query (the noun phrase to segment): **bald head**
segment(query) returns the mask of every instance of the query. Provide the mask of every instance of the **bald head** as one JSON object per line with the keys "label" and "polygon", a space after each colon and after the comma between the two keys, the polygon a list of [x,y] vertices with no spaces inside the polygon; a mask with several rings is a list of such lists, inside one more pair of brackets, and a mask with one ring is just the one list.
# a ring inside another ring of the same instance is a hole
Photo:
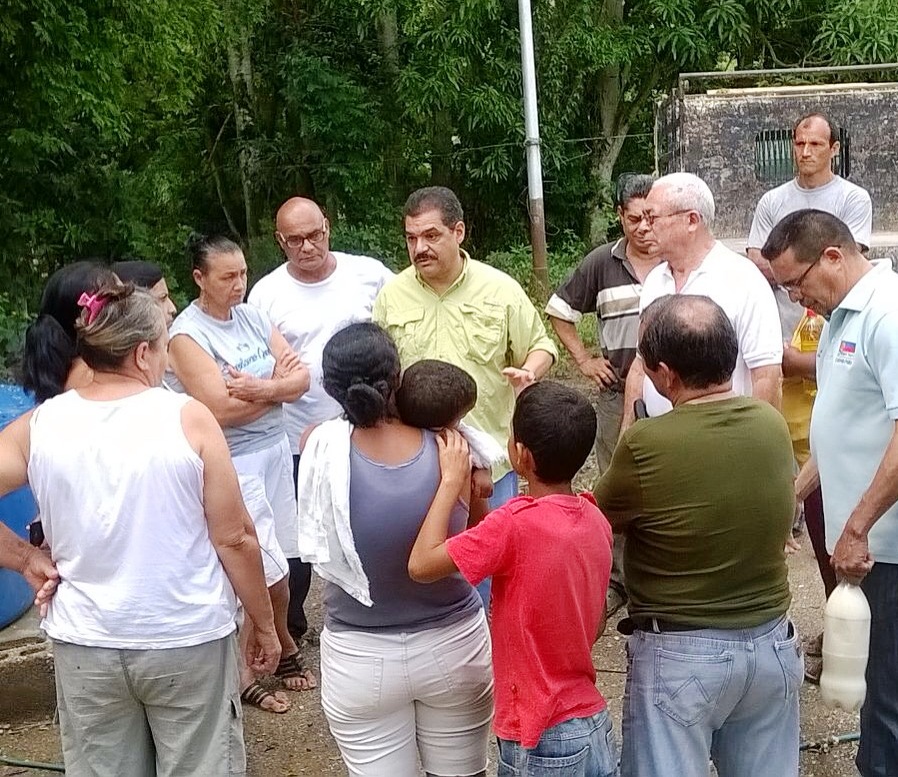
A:
{"label": "bald head", "polygon": [[639,350],[646,368],[655,371],[662,362],[675,372],[684,386],[691,389],[698,389],[721,385],[729,381],[735,368],[738,351],[738,342],[734,328],[721,307],[706,296],[677,294],[661,297],[649,305],[643,313]]}
{"label": "bald head", "polygon": [[829,117],[822,113],[814,112],[805,115],[798,119],[793,126],[793,134],[800,128],[805,128],[818,131],[829,136],[829,145],[832,146],[839,141],[839,134],[838,130]]}
{"label": "bald head", "polygon": [[287,270],[297,280],[307,283],[315,283],[324,280],[336,269],[336,259],[330,251],[329,242],[329,224],[320,207],[311,199],[300,197],[293,197],[285,202],[277,212],[275,236],[288,261]]}
{"label": "bald head", "polygon": [[284,227],[297,219],[313,219],[317,217],[320,220],[324,220],[324,215],[319,205],[310,199],[302,197],[292,197],[283,203],[279,209],[276,216],[276,229],[283,234],[288,234],[284,231]]}

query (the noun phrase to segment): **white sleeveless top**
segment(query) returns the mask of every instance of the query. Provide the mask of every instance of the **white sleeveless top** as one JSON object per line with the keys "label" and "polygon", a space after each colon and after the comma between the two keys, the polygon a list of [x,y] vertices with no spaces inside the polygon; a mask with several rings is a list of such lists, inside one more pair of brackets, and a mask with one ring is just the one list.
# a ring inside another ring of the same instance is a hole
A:
{"label": "white sleeveless top", "polygon": [[203,463],[184,435],[180,410],[191,399],[156,387],[128,397],[109,401],[85,400],[74,389],[45,402],[32,415],[28,479],[39,507],[42,523],[62,580],[41,626],[52,639],[80,645],[122,649],[155,649],[193,646],[220,639],[235,630],[236,597],[209,537],[203,506]]}

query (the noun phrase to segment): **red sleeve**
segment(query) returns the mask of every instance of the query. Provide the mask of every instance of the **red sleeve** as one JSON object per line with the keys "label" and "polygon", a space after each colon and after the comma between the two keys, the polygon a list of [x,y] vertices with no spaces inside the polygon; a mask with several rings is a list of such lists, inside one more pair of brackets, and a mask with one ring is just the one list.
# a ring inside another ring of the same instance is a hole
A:
{"label": "red sleeve", "polygon": [[513,564],[515,545],[513,541],[515,521],[514,514],[503,506],[491,512],[477,525],[446,540],[446,550],[466,580],[476,586],[485,578],[499,574]]}

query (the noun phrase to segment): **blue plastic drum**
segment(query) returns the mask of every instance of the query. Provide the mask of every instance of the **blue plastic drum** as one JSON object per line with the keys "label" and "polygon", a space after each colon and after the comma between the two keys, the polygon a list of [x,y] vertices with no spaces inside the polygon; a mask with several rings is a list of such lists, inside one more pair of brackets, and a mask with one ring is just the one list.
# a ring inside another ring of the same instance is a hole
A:
{"label": "blue plastic drum", "polygon": [[[0,629],[6,626],[28,610],[33,601],[34,595],[30,587],[22,576],[9,570],[0,569]],[[29,487],[23,487],[0,499],[0,520],[22,538],[27,538],[27,526],[37,514],[37,507]],[[35,403],[33,398],[18,386],[0,383],[0,429],[33,407]]]}

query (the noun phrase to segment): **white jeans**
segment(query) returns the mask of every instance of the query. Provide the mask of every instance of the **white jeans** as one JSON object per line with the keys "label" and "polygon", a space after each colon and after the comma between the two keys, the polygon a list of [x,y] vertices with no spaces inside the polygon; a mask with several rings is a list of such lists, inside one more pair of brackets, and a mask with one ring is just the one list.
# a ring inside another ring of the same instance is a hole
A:
{"label": "white jeans", "polygon": [[488,735],[493,712],[493,683],[489,632],[483,611],[479,609],[476,614],[452,625],[411,633],[383,633],[323,630],[321,637],[321,699],[323,709],[350,775],[354,777],[410,777],[418,773],[418,759],[428,774],[455,777],[477,774],[486,768]]}

